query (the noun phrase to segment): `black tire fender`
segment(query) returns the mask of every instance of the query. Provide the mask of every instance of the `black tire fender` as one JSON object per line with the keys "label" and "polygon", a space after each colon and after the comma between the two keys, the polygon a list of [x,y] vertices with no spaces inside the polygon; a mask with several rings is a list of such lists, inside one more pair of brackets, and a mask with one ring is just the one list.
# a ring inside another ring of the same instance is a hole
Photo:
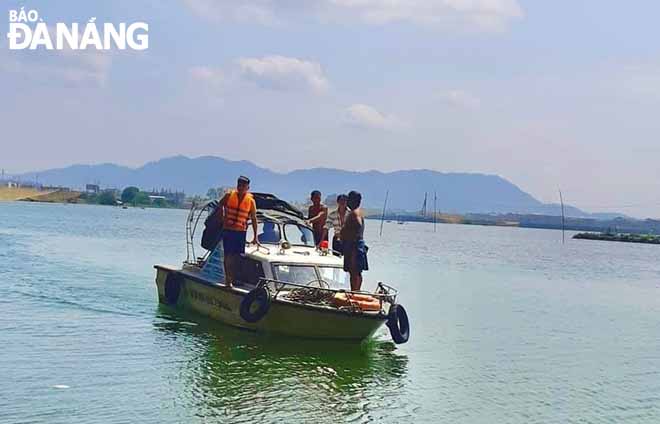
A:
{"label": "black tire fender", "polygon": [[[240,306],[240,315],[242,319],[249,323],[255,323],[262,319],[267,313],[271,304],[271,296],[269,291],[263,287],[257,287],[249,292],[242,300]],[[252,308],[256,303],[257,305],[256,309]]]}
{"label": "black tire fender", "polygon": [[392,338],[396,344],[401,344],[405,343],[409,340],[410,332],[410,327],[407,313],[404,307],[398,304],[393,304],[390,308],[388,316],[388,320],[386,324],[390,331]]}
{"label": "black tire fender", "polygon": [[180,274],[173,272],[168,273],[164,286],[164,291],[165,303],[169,305],[176,305],[180,294],[183,281],[183,278]]}

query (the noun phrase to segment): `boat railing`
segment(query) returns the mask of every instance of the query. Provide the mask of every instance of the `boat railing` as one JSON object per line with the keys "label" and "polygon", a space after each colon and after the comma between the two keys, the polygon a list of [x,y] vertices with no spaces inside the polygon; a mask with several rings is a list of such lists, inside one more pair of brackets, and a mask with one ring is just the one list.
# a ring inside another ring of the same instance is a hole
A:
{"label": "boat railing", "polygon": [[217,205],[217,201],[213,201],[200,203],[193,201],[189,210],[186,220],[185,228],[186,248],[186,259],[183,264],[199,266],[205,262],[211,251],[206,251],[203,256],[200,257],[196,256],[195,247],[195,239],[200,222],[201,221],[203,223],[202,217],[206,218],[205,214],[210,214]]}
{"label": "boat railing", "polygon": [[[313,280],[306,284],[302,284],[266,278],[260,278],[258,286],[266,288],[271,294],[272,298],[284,298],[302,303],[331,306],[340,309],[344,308],[357,311],[361,310],[358,299],[367,296],[376,299],[380,304],[382,313],[384,304],[395,305],[398,292],[396,289],[384,283],[379,282],[374,292],[360,291],[354,291],[337,288],[332,288],[325,280]],[[344,294],[348,305],[345,307],[338,307],[332,303],[332,299],[338,294]]]}

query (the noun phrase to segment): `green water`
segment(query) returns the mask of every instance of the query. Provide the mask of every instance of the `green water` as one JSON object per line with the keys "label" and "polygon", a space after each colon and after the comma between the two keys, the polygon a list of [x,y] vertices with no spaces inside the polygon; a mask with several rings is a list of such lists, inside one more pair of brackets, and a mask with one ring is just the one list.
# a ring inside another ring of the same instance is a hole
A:
{"label": "green water", "polygon": [[410,343],[395,347],[385,328],[363,346],[272,338],[221,327],[192,315],[182,315],[158,305],[153,280],[155,263],[179,264],[185,255],[184,226],[185,211],[128,209],[88,206],[0,203],[0,423],[100,423],[315,422],[580,423],[660,423],[660,246],[570,240],[562,247],[559,231],[441,225],[417,224],[385,224],[383,238],[377,238],[378,222],[366,222],[371,269],[365,276],[369,287],[380,279],[398,287],[413,324]]}

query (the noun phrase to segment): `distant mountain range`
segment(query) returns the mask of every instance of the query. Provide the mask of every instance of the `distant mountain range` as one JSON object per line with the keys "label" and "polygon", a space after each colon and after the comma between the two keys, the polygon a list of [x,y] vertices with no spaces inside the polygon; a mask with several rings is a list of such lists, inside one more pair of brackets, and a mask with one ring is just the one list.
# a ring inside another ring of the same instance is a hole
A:
{"label": "distant mountain range", "polygon": [[[233,186],[239,174],[251,177],[253,191],[270,192],[284,199],[295,201],[306,200],[311,190],[318,188],[324,195],[358,190],[363,194],[364,206],[372,208],[382,208],[387,189],[389,192],[388,208],[410,211],[420,210],[426,193],[428,193],[427,207],[430,212],[433,207],[433,193],[437,192],[437,207],[439,211],[450,213],[522,213],[560,215],[560,205],[543,203],[500,176],[474,173],[445,173],[428,170],[406,170],[390,172],[369,171],[357,172],[324,168],[297,170],[286,173],[278,173],[246,161],[231,161],[219,157],[207,156],[195,158],[176,156],[148,163],[138,169],[112,164],[88,165],[76,165],[20,175],[21,179],[34,181],[36,176],[41,184],[83,187],[89,183],[98,183],[103,187],[121,188],[133,185],[145,190],[162,189],[182,190],[189,194],[205,195],[210,187]],[[567,205],[566,216],[600,218],[607,219],[623,215],[617,214],[591,214]]]}

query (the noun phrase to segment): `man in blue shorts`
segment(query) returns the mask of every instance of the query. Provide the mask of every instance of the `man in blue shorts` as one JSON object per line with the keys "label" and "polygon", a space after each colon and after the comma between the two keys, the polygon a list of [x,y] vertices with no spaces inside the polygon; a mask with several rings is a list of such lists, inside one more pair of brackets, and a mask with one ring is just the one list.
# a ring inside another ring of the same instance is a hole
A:
{"label": "man in blue shorts", "polygon": [[239,176],[237,183],[237,188],[224,195],[219,204],[220,210],[220,219],[223,224],[223,241],[225,276],[225,283],[228,287],[232,287],[235,280],[235,276],[240,265],[240,256],[245,253],[246,235],[249,217],[253,228],[254,237],[252,243],[258,245],[256,206],[255,200],[249,190],[250,181],[247,177]]}

